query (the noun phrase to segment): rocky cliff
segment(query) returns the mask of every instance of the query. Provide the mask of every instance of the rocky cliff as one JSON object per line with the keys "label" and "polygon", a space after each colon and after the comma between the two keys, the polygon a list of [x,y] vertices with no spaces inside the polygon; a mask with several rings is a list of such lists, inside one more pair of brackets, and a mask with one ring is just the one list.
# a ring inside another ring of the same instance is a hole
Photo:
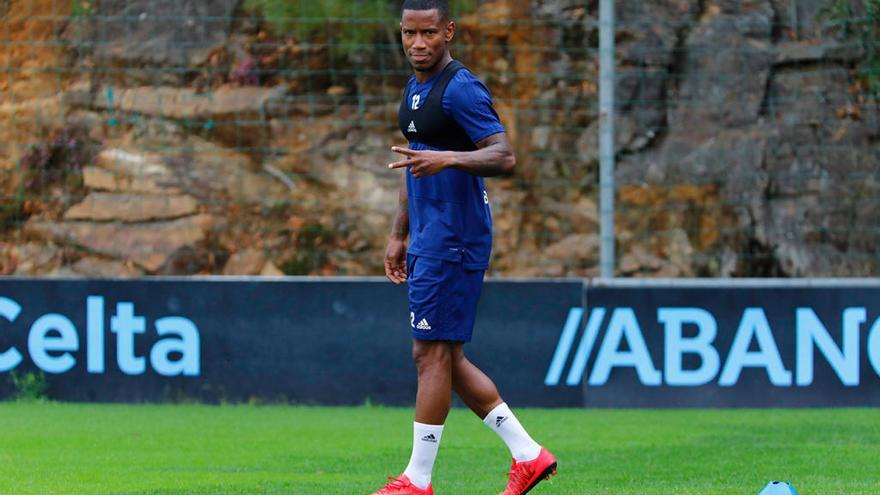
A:
{"label": "rocky cliff", "polygon": [[[394,127],[397,99],[408,68],[393,46],[394,22],[360,21],[374,41],[343,52],[332,40],[339,21],[328,21],[323,35],[304,38],[296,27],[281,31],[235,0],[167,1],[92,0],[70,11],[49,0],[11,0],[0,22],[9,50],[0,53],[0,91],[0,191],[0,273],[26,275],[134,276],[160,274],[378,274],[401,177],[385,168],[400,137]],[[617,235],[621,276],[832,276],[877,275],[879,258],[873,253],[878,183],[878,108],[856,67],[864,57],[862,46],[828,34],[822,0],[727,1],[723,0],[622,0],[618,8]],[[495,0],[461,16],[455,54],[486,80],[517,150],[520,166],[516,177],[489,182],[496,232],[493,274],[509,276],[594,276],[598,265],[597,148],[598,31],[597,2]]]}

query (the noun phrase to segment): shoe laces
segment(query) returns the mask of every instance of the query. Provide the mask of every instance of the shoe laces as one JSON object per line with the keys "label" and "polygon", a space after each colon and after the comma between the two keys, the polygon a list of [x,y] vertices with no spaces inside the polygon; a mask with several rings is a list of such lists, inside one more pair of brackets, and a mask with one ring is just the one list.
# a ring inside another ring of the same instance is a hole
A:
{"label": "shoe laces", "polygon": [[526,463],[518,463],[513,459],[513,463],[509,472],[508,471],[509,481],[504,493],[512,493],[519,494],[527,485],[531,475],[530,471]]}
{"label": "shoe laces", "polygon": [[407,483],[401,478],[403,477],[399,478],[388,476],[388,480],[392,480],[382,488],[377,494],[378,495],[388,493],[392,493],[391,490],[394,489],[398,489],[407,488]]}

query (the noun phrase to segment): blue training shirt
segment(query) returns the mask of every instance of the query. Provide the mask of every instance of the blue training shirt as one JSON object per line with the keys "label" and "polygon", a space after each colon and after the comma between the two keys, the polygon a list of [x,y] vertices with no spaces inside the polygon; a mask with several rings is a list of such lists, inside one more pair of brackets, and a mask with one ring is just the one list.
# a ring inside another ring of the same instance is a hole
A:
{"label": "blue training shirt", "polygon": [[[488,198],[483,179],[455,169],[448,169],[436,175],[415,179],[407,169],[407,184],[410,225],[410,241],[409,252],[415,255],[463,263],[465,268],[475,270],[487,270],[492,244],[492,221]],[[453,76],[442,99],[443,111],[457,123],[474,143],[505,130],[492,104],[492,99],[486,86],[467,69],[461,69]],[[408,80],[404,93],[408,105],[419,105],[427,100],[428,94],[438,78],[440,73],[423,83],[418,83],[414,75]],[[412,139],[408,146],[414,150],[439,150]]]}

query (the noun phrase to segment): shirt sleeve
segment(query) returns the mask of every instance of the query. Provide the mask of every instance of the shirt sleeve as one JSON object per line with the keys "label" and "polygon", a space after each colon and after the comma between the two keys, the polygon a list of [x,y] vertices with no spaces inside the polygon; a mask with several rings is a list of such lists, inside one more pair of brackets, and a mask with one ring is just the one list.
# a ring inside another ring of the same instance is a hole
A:
{"label": "shirt sleeve", "polygon": [[444,112],[465,130],[472,142],[476,143],[494,134],[506,131],[493,106],[492,99],[487,87],[478,79],[466,70],[461,70],[453,78],[447,88],[442,100]]}

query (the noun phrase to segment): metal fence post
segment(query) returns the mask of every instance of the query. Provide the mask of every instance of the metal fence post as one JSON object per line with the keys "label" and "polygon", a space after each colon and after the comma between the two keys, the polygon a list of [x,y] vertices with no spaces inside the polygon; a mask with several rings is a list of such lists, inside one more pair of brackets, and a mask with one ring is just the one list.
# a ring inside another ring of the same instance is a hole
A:
{"label": "metal fence post", "polygon": [[600,100],[599,104],[600,118],[599,154],[600,162],[600,276],[605,279],[613,278],[615,273],[615,249],[614,210],[615,188],[614,179],[615,157],[615,132],[614,128],[615,86],[615,17],[614,0],[601,0],[599,13],[600,33]]}

